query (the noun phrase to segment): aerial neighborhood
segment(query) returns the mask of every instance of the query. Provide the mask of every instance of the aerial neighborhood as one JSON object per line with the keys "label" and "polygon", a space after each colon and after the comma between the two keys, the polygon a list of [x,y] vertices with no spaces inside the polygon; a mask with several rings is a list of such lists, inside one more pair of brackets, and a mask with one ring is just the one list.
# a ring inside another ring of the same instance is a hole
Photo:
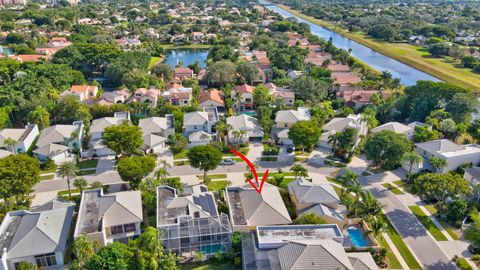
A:
{"label": "aerial neighborhood", "polygon": [[[316,17],[328,18],[293,1],[139,1],[0,1],[0,270],[66,269],[231,270],[350,269],[478,269],[480,261],[480,137],[479,102],[473,90],[460,83],[439,80],[419,69],[409,74],[398,72],[395,65],[378,66],[330,38],[317,34]],[[458,8],[465,12],[480,9],[461,4]],[[344,20],[331,27],[344,27]]]}

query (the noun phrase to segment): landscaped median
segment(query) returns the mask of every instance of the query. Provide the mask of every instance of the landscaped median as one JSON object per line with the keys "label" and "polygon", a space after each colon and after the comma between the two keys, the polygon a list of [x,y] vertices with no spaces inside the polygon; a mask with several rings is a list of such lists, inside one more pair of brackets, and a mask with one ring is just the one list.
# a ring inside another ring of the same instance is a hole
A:
{"label": "landscaped median", "polygon": [[401,195],[405,194],[404,192],[399,189],[399,188],[395,186],[390,183],[385,183],[381,185],[386,188],[391,192],[397,195]]}
{"label": "landscaped median", "polygon": [[409,206],[410,211],[414,214],[430,233],[437,241],[448,241],[447,237],[443,234],[441,230],[437,227],[429,217],[429,216],[424,213],[422,209],[418,206]]}

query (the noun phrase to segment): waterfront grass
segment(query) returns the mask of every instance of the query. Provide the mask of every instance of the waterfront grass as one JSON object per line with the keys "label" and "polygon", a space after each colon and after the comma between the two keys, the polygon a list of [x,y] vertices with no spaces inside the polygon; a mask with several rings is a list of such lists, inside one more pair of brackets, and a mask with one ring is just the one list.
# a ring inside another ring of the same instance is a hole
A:
{"label": "waterfront grass", "polygon": [[162,61],[163,59],[163,57],[152,57],[151,56],[150,61],[148,65],[148,68],[150,68],[156,65]]}
{"label": "waterfront grass", "polygon": [[163,44],[160,46],[164,49],[209,49],[213,46],[212,45],[206,44],[191,44],[187,45],[169,44]]}
{"label": "waterfront grass", "polygon": [[412,212],[419,220],[435,239],[435,240],[440,241],[449,241],[446,237],[442,232],[433,222],[422,210],[419,206],[409,206],[409,208]]}
{"label": "waterfront grass", "polygon": [[293,10],[283,5],[277,6],[297,16],[310,22],[332,30],[343,36],[355,41],[387,56],[425,72],[444,81],[451,83],[464,88],[476,91],[480,88],[480,75],[474,73],[471,69],[458,67],[459,61],[454,61],[450,58],[436,58],[432,57],[421,47],[405,43],[391,43],[370,37],[363,33],[351,33],[344,29],[313,17],[305,15],[295,10]]}

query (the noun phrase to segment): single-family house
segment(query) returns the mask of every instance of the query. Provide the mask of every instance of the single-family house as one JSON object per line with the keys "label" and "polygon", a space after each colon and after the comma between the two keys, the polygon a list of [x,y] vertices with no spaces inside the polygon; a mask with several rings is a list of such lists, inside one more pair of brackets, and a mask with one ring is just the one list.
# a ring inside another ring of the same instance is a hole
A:
{"label": "single-family house", "polygon": [[253,92],[254,88],[251,86],[247,84],[242,84],[244,85],[236,86],[235,88],[232,92],[232,98],[234,98],[235,102],[233,106],[234,109],[239,111],[252,110],[253,108]]}
{"label": "single-family house", "polygon": [[474,167],[470,168],[465,168],[464,170],[464,174],[463,178],[468,181],[469,181],[472,186],[476,186],[476,185],[480,184],[480,167]]}
{"label": "single-family house", "polygon": [[153,117],[142,119],[140,119],[139,124],[143,134],[143,144],[141,149],[147,153],[156,153],[165,147],[165,143],[169,137],[175,133],[174,124],[174,120],[173,115],[168,114],[164,117]]}
{"label": "single-family house", "polygon": [[384,92],[382,93],[377,90],[365,90],[360,86],[339,86],[339,90],[336,92],[336,96],[344,101],[347,106],[357,109],[371,104],[371,97],[376,94],[381,94],[383,98],[388,98],[390,95]]}
{"label": "single-family house", "polygon": [[292,70],[288,72],[287,75],[289,77],[292,79],[295,79],[302,76],[303,74],[303,72],[301,71]]}
{"label": "single-family house", "polygon": [[183,118],[183,120],[184,130],[185,134],[190,134],[194,132],[201,131],[208,132],[206,133],[211,133],[211,129],[212,125],[209,120],[209,117],[207,112],[193,111],[195,112],[190,112],[185,114]]}
{"label": "single-family house", "polygon": [[100,156],[106,156],[116,154],[112,150],[105,146],[102,141],[105,128],[115,125],[118,125],[130,121],[130,117],[129,112],[116,112],[113,117],[106,117],[93,120],[89,129],[90,133],[90,146],[93,155]]}
{"label": "single-family house", "polygon": [[101,99],[96,102],[100,104],[111,105],[125,103],[130,97],[131,96],[131,92],[130,91],[126,89],[121,89],[123,90],[115,90],[111,92],[103,92],[101,96]]}
{"label": "single-family house", "polygon": [[72,95],[76,97],[80,102],[85,102],[96,98],[98,93],[98,88],[97,86],[83,85],[72,85],[70,89],[70,90],[64,92],[59,96],[63,97],[67,95]]}
{"label": "single-family house", "polygon": [[283,100],[284,104],[288,106],[294,106],[295,102],[295,93],[289,89],[278,87],[274,84],[272,83],[268,83],[264,85],[269,89],[269,93],[276,99],[280,99]]}
{"label": "single-family house", "polygon": [[[39,134],[38,126],[34,124],[30,124],[25,126],[25,128],[8,128],[0,130],[0,148],[7,150],[12,153],[16,153],[18,154],[22,153],[26,153],[33,143]],[[9,139],[11,139],[9,144]]]}
{"label": "single-family house", "polygon": [[334,84],[337,84],[341,86],[344,85],[353,85],[361,82],[362,80],[358,74],[355,74],[347,72],[332,72],[331,76],[334,81]]}
{"label": "single-family house", "polygon": [[65,269],[65,263],[64,259],[67,255],[69,234],[72,223],[74,210],[74,204],[70,203],[57,202],[51,204],[51,208],[40,211],[31,211],[23,210],[8,212],[5,216],[0,226],[0,270],[13,270],[18,269],[20,263],[24,262],[34,264],[40,269]]}
{"label": "single-family house", "polygon": [[324,126],[322,135],[321,136],[318,145],[319,146],[330,149],[332,147],[328,141],[330,136],[338,132],[343,132],[347,128],[352,128],[356,130],[356,145],[360,142],[362,136],[367,135],[368,131],[368,126],[366,122],[362,120],[361,114],[353,115],[355,114],[351,114],[346,117],[336,117],[331,120]]}
{"label": "single-family house", "polygon": [[[229,139],[229,142],[236,143],[245,143],[251,140],[255,140],[259,141],[263,138],[264,134],[256,118],[244,114],[240,114],[242,115],[232,116],[227,118],[226,121],[232,128],[228,135]],[[245,131],[245,134],[239,137],[238,131]]]}
{"label": "single-family house", "polygon": [[188,147],[192,147],[201,145],[205,145],[210,144],[213,140],[214,139],[213,135],[208,133],[204,131],[196,131],[194,132],[193,132],[188,135],[188,139],[189,143]]}
{"label": "single-family house", "polygon": [[288,190],[292,201],[295,207],[298,216],[309,213],[312,213],[324,219],[328,223],[334,223],[343,228],[345,221],[344,215],[345,211],[344,207],[340,207],[340,199],[330,183],[319,184],[315,184],[303,178],[299,178],[288,184]]}
{"label": "single-family house", "polygon": [[140,191],[126,191],[108,194],[104,194],[102,189],[94,189],[92,190],[85,190],[82,195],[79,207],[76,225],[74,233],[74,239],[84,234],[89,240],[97,242],[98,246],[102,247],[114,241],[119,241],[125,243],[129,240],[137,236],[141,233],[141,224],[143,221],[143,216],[141,195]]}
{"label": "single-family house", "polygon": [[33,153],[40,161],[44,162],[48,160],[52,160],[57,164],[59,164],[67,159],[71,156],[70,151],[69,153],[70,148],[64,145],[54,143],[51,143],[38,147],[34,150],[33,149]]}
{"label": "single-family house", "polygon": [[257,192],[249,183],[243,186],[227,187],[225,194],[226,199],[229,210],[231,222],[234,230],[248,230],[249,227],[257,226],[289,224],[292,222],[288,212],[284,204],[279,191],[277,187],[268,183],[264,183],[263,188],[261,193]]}
{"label": "single-family house", "polygon": [[214,194],[208,190],[205,186],[201,186],[199,190],[190,195],[178,197],[176,189],[166,186],[159,186],[157,189],[157,226],[165,250],[171,251],[178,255],[191,256],[196,252],[200,252],[207,256],[215,254],[217,252],[226,252],[231,249],[232,229],[227,214],[218,212]]}
{"label": "single-family house", "polygon": [[65,37],[52,37],[50,41],[46,44],[48,48],[63,48],[68,46],[72,44],[72,43],[68,41]]}
{"label": "single-family house", "polygon": [[310,120],[311,118],[310,112],[308,108],[299,107],[297,110],[286,110],[278,111],[275,120],[275,133],[278,140],[280,144],[288,145],[292,145],[293,143],[288,137],[288,131],[292,125],[299,121]]}
{"label": "single-family house", "polygon": [[376,127],[372,129],[371,130],[372,133],[376,133],[385,130],[389,130],[393,132],[398,134],[402,134],[406,136],[406,138],[411,139],[413,136],[414,128],[411,126],[405,125],[401,123],[397,122],[389,122],[382,125]]}
{"label": "single-family house", "polygon": [[209,91],[207,90],[206,90],[199,94],[198,101],[199,108],[203,109],[207,108],[211,108],[215,107],[219,111],[225,111],[224,93],[222,91],[215,89]]}
{"label": "single-family house", "polygon": [[181,68],[175,68],[174,71],[174,77],[179,79],[182,80],[185,78],[193,78],[194,76],[194,72],[192,69],[188,68],[184,68],[180,67]]}
{"label": "single-family house", "polygon": [[171,105],[183,107],[192,105],[191,104],[192,98],[192,88],[188,88],[181,87],[177,88],[173,88],[163,93],[163,98],[168,101]]}
{"label": "single-family house", "polygon": [[127,101],[128,103],[137,102],[142,102],[148,104],[151,108],[155,108],[157,106],[159,98],[163,97],[162,96],[162,91],[159,89],[149,88],[151,89],[142,88],[138,88],[135,92],[131,98]]}
{"label": "single-family house", "polygon": [[57,125],[48,127],[43,129],[40,134],[36,143],[37,149],[47,145],[52,144],[62,145],[65,146],[71,150],[77,149],[81,149],[81,145],[83,136],[83,121],[76,121],[69,125]]}
{"label": "single-family house", "polygon": [[[456,143],[446,139],[442,139],[420,143],[416,143],[414,146],[414,151],[423,157],[423,161],[418,164],[412,164],[412,172],[416,172],[426,170],[439,173],[444,173],[455,170],[460,166],[471,162],[474,167],[479,166],[480,160],[480,146],[476,144],[460,145],[456,144]],[[446,165],[440,168],[435,168],[430,162],[431,157],[435,157],[445,161]],[[410,169],[410,164],[405,163],[402,167],[409,172]]]}

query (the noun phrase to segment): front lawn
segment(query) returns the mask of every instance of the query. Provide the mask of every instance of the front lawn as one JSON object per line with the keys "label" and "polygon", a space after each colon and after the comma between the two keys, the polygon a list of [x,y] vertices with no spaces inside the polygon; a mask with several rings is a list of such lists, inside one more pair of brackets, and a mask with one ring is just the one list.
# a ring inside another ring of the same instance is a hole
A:
{"label": "front lawn", "polygon": [[[206,176],[211,180],[216,179],[226,179],[227,177],[227,175],[225,174],[211,174]],[[201,180],[203,180],[203,175],[198,175],[197,177]]]}
{"label": "front lawn", "polygon": [[207,184],[208,189],[214,191],[224,190],[228,185],[229,184],[227,180],[221,180],[217,181],[210,181],[209,184]]}
{"label": "front lawn", "polygon": [[405,194],[405,193],[395,186],[389,183],[385,183],[381,185],[386,188],[391,192],[397,195],[401,195]]}
{"label": "front lawn", "polygon": [[409,206],[409,208],[412,212],[419,220],[436,240],[439,241],[449,241],[446,237],[442,232],[433,222],[422,210],[419,206]]}
{"label": "front lawn", "polygon": [[376,236],[376,239],[380,246],[381,247],[387,250],[386,255],[389,269],[402,269],[402,267],[400,263],[388,244],[381,233]]}
{"label": "front lawn", "polygon": [[280,148],[278,146],[272,145],[272,146],[268,144],[263,144],[264,151],[263,149],[262,155],[271,156],[275,156],[279,154]]}
{"label": "front lawn", "polygon": [[188,157],[187,158],[188,151],[187,149],[183,149],[182,151],[178,153],[173,156],[174,159],[187,159]]}
{"label": "front lawn", "polygon": [[96,173],[96,169],[94,168],[95,169],[90,169],[78,171],[76,173],[77,176],[81,176],[86,175],[94,174]]}
{"label": "front lawn", "polygon": [[77,170],[78,169],[83,169],[96,168],[98,163],[98,160],[96,159],[92,159],[94,160],[84,160],[76,163]]}
{"label": "front lawn", "polygon": [[190,161],[186,160],[187,161],[174,161],[174,166],[190,165]]}
{"label": "front lawn", "polygon": [[445,222],[441,221],[439,221],[446,231],[450,236],[453,240],[459,240],[460,238],[458,234]]}
{"label": "front lawn", "polygon": [[54,179],[55,175],[56,174],[48,174],[50,175],[46,175],[40,176],[40,181],[49,180],[50,180]]}

